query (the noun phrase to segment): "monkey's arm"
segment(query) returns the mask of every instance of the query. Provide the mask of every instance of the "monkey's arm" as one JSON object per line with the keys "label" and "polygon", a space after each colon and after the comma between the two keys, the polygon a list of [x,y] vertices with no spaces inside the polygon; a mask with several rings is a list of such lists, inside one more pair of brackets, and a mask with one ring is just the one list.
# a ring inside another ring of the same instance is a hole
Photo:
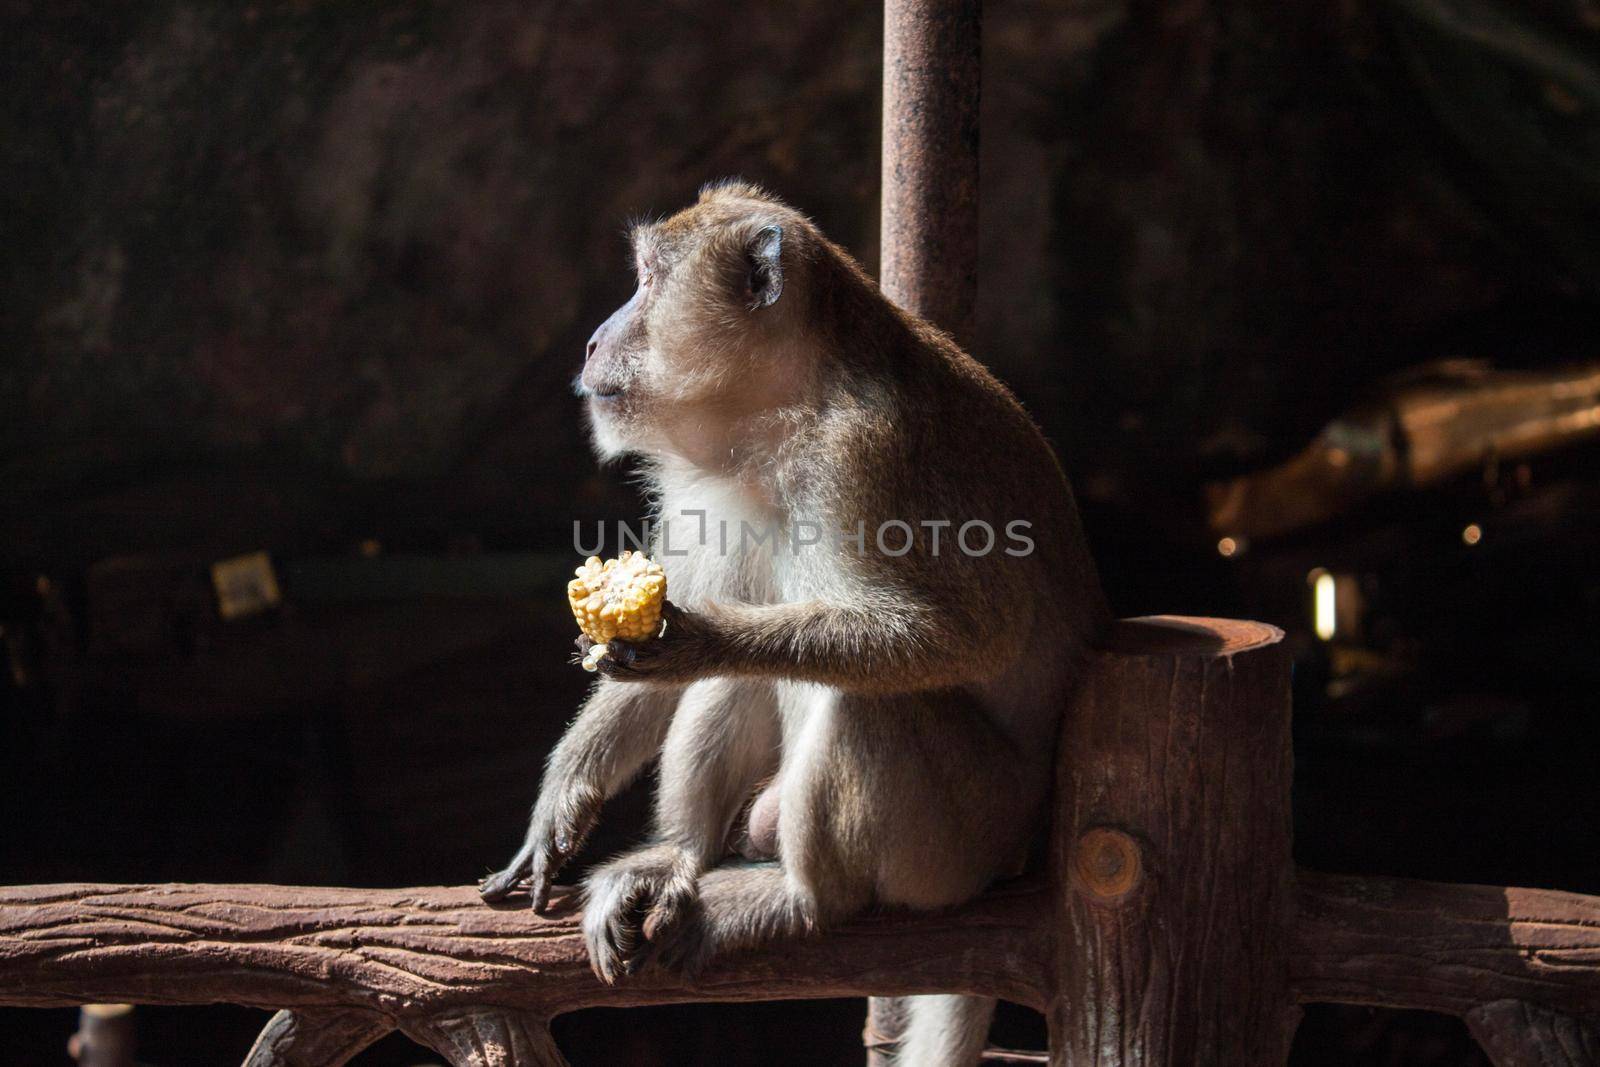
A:
{"label": "monkey's arm", "polygon": [[600,662],[599,669],[615,679],[683,682],[714,675],[779,677],[821,683],[859,692],[903,692],[955,686],[998,673],[1022,642],[1032,615],[1028,602],[1013,603],[1006,612],[962,614],[950,609],[928,610],[902,597],[889,604],[840,605],[817,601],[765,605],[714,603],[693,614],[670,607],[666,634],[658,640],[637,644],[613,642],[611,654]]}
{"label": "monkey's arm", "polygon": [[549,757],[524,845],[505,869],[484,880],[479,889],[484,900],[495,901],[508,896],[524,878],[529,882],[532,907],[542,911],[547,903],[550,884],[565,862],[578,852],[597,819],[602,803],[629,782],[645,763],[659,752],[681,691],[671,686],[623,686],[602,679]]}

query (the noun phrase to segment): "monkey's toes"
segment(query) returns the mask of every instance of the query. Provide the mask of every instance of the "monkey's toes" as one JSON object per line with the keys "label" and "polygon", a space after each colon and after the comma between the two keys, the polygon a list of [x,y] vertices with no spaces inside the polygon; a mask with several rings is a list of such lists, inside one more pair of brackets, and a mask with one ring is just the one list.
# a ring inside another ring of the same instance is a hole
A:
{"label": "monkey's toes", "polygon": [[604,914],[592,922],[587,912],[583,923],[586,946],[589,954],[591,970],[604,984],[613,985],[631,971],[631,960],[637,940],[636,928],[619,913]]}
{"label": "monkey's toes", "polygon": [[612,984],[632,970],[631,961],[640,940],[639,931],[643,916],[640,885],[626,876],[611,872],[600,872],[587,886],[582,928],[592,970],[603,983]]}
{"label": "monkey's toes", "polygon": [[528,866],[520,864],[513,865],[484,879],[479,885],[478,890],[482,900],[491,903],[503,900],[514,892],[528,875]]}
{"label": "monkey's toes", "polygon": [[696,902],[669,926],[662,929],[645,944],[636,965],[641,971],[646,968],[693,979],[702,970],[714,953],[714,944],[708,925]]}
{"label": "monkey's toes", "polygon": [[692,880],[670,882],[659,890],[641,925],[641,932],[646,943],[653,943],[671,936],[673,932],[687,921],[695,910],[698,899],[697,887]]}
{"label": "monkey's toes", "polygon": [[535,871],[529,879],[528,885],[529,891],[529,906],[536,914],[545,914],[549,909],[549,901],[552,879],[550,875]]}

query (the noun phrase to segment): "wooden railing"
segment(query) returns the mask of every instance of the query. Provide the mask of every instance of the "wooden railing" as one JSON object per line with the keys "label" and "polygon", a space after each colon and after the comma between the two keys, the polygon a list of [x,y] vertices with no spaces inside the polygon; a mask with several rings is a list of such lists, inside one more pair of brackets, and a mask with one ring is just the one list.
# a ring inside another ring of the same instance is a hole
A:
{"label": "wooden railing", "polygon": [[590,974],[574,907],[539,917],[515,900],[491,908],[470,887],[382,890],[224,885],[64,885],[0,888],[0,1004],[45,1007],[100,1001],[169,1004],[223,1002],[278,1009],[246,1060],[251,1065],[337,1065],[396,1028],[460,1066],[563,1064],[547,1028],[551,1016],[585,1007],[938,992],[984,993],[1032,1006],[1049,1020],[1052,1065],[1267,1067],[1285,1062],[1302,1003],[1323,1001],[1424,1009],[1462,1016],[1497,1067],[1600,1063],[1600,898],[1557,892],[1297,872],[1290,861],[1290,673],[1277,630],[1254,623],[1164,617],[1123,622],[1097,658],[1064,721],[1047,869],[949,913],[874,916],[812,939],[718,959],[691,984],[649,973],[608,987]]}

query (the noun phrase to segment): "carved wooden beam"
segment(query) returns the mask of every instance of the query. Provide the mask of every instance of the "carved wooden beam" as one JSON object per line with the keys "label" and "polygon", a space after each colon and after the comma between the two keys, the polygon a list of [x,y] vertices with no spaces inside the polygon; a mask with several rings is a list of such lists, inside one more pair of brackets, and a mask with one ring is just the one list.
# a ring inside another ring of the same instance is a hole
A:
{"label": "carved wooden beam", "polygon": [[587,1007],[852,996],[877,992],[981,991],[1042,1007],[1048,949],[1037,936],[1049,919],[1048,892],[1035,880],[1001,887],[973,905],[951,913],[873,917],[822,937],[716,961],[691,985],[648,974],[610,987],[590,973],[577,915],[558,895],[551,915],[537,916],[523,904],[485,905],[472,887],[381,890],[250,885],[72,886],[0,887],[0,1004],[49,1008],[97,1000],[155,1004],[225,1002],[272,1008],[369,1011],[394,1020],[492,1004],[512,1006],[548,1016]]}
{"label": "carved wooden beam", "polygon": [[1498,1001],[1514,1001],[1561,1013],[1600,1018],[1600,898],[1559,891],[1440,883],[1300,872],[1298,915],[1290,958],[1293,985],[1301,1002],[1337,1002],[1428,1010],[1464,1016]]}
{"label": "carved wooden beam", "polygon": [[948,913],[872,916],[815,938],[721,958],[690,984],[648,973],[608,987],[591,974],[573,908],[538,917],[518,901],[488,907],[471,887],[384,890],[208,885],[125,886],[73,885],[0,888],[0,1004],[45,1007],[100,1001],[169,1004],[224,1002],[279,1009],[249,1056],[250,1067],[341,1064],[387,1032],[398,1028],[462,1067],[561,1064],[546,1021],[582,1007],[947,992],[993,995],[1042,1010],[1052,1029],[1050,1062],[1149,1067],[1189,1064],[1264,1067],[1283,1063],[1301,1002],[1326,1001],[1436,1010],[1463,1016],[1497,1065],[1594,1063],[1600,1014],[1600,899],[1566,893],[1295,872],[1289,860],[1288,668],[1274,629],[1254,624],[1163,617],[1124,623],[1097,656],[1063,725],[1050,868]]}
{"label": "carved wooden beam", "polygon": [[1506,1000],[1480,1006],[1465,1015],[1468,1027],[1495,1067],[1589,1067],[1600,1062],[1600,1029],[1591,1022],[1518,1001]]}
{"label": "carved wooden beam", "polygon": [[385,1015],[364,1009],[304,1009],[278,1011],[268,1022],[247,1055],[244,1067],[338,1067],[395,1028],[395,1023]]}
{"label": "carved wooden beam", "polygon": [[[1022,881],[999,888],[971,906],[939,915],[874,917],[799,944],[727,957],[689,985],[646,976],[612,988],[590,974],[573,912],[537,916],[522,908],[483,906],[472,888],[367,890],[251,886],[53,886],[0,888],[0,1005],[48,1007],[103,1000],[164,1004],[228,1002],[260,1007],[293,1006],[269,1022],[248,1063],[337,1065],[396,1026],[438,1037],[442,1022],[494,1006],[537,1020],[581,1007],[930,992],[986,992],[1044,1010],[1052,996],[1046,982],[1053,942],[1053,893],[1043,881]],[[1580,1030],[1561,1019],[1600,1018],[1600,899],[1575,894],[1301,873],[1300,910],[1288,952],[1291,993],[1299,1002],[1339,1002],[1441,1011],[1466,1017],[1485,1044],[1533,1027]]]}

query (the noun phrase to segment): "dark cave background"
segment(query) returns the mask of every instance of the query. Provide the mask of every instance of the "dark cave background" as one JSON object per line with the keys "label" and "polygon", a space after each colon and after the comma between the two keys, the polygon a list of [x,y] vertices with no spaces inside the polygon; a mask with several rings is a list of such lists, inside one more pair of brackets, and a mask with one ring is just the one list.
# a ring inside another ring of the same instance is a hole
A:
{"label": "dark cave background", "polygon": [[[634,519],[640,506],[624,474],[594,466],[569,382],[589,332],[628,293],[623,224],[685,204],[703,181],[735,173],[770,185],[876,269],[881,11],[876,3],[589,2],[527,4],[0,1],[0,608],[6,667],[0,689],[0,881],[253,881],[387,885],[470,882],[511,853],[544,758],[583,694],[561,600],[574,520]],[[1600,357],[1600,8],[1587,0],[1178,0],[993,0],[984,27],[982,283],[976,353],[1014,387],[1062,452],[1117,611],[1253,616],[1285,626],[1296,651],[1297,859],[1315,868],[1600,891],[1600,782],[1592,772],[1600,669],[1600,481],[1593,444],[1532,457],[1509,491],[1491,471],[1384,497],[1225,559],[1205,521],[1204,484],[1281,462],[1395,374],[1450,357],[1534,370]],[[860,1003],[824,1002],[581,1013],[556,1023],[575,1064],[859,1063]],[[1456,1020],[1414,1013],[1312,1008],[1296,1044],[1295,1065],[1482,1065]],[[266,1016],[241,1008],[140,1009],[142,1060],[169,1067],[240,1058]],[[1320,565],[1359,582],[1373,644],[1334,655],[1311,635],[1305,574]],[[249,620],[220,619],[208,578],[213,561],[270,552],[285,603]],[[0,1063],[63,1064],[73,1012],[2,1010]],[[638,835],[649,782],[610,805],[589,861]],[[1037,1018],[1003,1012],[999,1043],[1042,1046]],[[370,1065],[434,1062],[396,1037],[355,1061]]]}

